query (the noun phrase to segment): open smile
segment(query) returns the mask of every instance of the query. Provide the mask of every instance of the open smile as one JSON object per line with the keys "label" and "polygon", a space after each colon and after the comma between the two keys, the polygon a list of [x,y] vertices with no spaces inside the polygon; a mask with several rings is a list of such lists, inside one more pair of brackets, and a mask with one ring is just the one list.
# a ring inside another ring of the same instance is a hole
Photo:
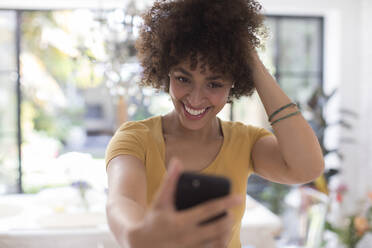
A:
{"label": "open smile", "polygon": [[211,107],[208,107],[200,109],[194,109],[185,105],[186,104],[182,103],[184,111],[186,117],[193,120],[197,120],[203,118],[210,108]]}

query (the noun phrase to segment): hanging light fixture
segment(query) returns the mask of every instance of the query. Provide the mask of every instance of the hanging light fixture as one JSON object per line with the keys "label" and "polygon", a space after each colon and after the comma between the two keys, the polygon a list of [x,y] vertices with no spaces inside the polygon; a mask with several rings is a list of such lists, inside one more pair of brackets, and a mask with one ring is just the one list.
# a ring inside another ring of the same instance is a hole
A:
{"label": "hanging light fixture", "polygon": [[109,90],[111,95],[114,97],[117,104],[117,124],[119,125],[124,122],[137,111],[138,107],[146,105],[149,101],[145,101],[148,97],[138,85],[140,79],[141,67],[138,62],[136,56],[135,41],[137,38],[142,19],[139,15],[139,11],[135,0],[129,0],[123,9],[106,10],[102,8],[97,11],[95,21],[99,24],[98,26],[105,42],[106,60],[101,62],[103,67],[105,84]]}

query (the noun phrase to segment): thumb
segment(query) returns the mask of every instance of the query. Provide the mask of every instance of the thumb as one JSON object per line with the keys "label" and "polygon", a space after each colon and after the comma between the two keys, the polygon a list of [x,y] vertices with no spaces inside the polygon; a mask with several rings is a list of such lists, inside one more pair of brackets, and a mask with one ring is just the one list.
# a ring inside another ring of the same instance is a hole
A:
{"label": "thumb", "polygon": [[176,189],[178,180],[181,173],[183,169],[181,163],[178,159],[174,158],[173,157],[170,161],[169,165],[168,170],[158,191],[156,195],[153,203],[153,207],[156,209],[165,208],[174,208],[174,202]]}

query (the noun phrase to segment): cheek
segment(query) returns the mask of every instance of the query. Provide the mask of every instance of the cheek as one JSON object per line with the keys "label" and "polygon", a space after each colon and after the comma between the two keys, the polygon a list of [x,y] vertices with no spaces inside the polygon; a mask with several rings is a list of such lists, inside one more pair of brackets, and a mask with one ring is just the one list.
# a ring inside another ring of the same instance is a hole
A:
{"label": "cheek", "polygon": [[174,99],[179,99],[181,98],[187,93],[185,89],[176,85],[177,84],[170,83],[169,92],[170,96]]}
{"label": "cheek", "polygon": [[224,91],[222,92],[221,92],[214,94],[210,96],[211,102],[215,105],[222,105],[226,104],[228,99],[229,93],[229,91]]}

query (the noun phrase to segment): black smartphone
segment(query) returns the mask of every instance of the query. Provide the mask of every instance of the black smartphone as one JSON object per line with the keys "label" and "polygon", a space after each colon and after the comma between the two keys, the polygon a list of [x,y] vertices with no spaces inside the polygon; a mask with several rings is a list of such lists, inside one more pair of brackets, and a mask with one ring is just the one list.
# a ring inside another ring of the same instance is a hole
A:
{"label": "black smartphone", "polygon": [[[175,203],[176,209],[180,211],[194,206],[207,201],[213,199],[225,196],[230,193],[231,184],[229,179],[225,177],[220,176],[208,175],[198,173],[190,172],[183,172],[180,176],[177,186],[176,191]],[[214,221],[225,216],[227,212],[223,212],[219,214],[201,222],[200,225],[204,225]]]}

